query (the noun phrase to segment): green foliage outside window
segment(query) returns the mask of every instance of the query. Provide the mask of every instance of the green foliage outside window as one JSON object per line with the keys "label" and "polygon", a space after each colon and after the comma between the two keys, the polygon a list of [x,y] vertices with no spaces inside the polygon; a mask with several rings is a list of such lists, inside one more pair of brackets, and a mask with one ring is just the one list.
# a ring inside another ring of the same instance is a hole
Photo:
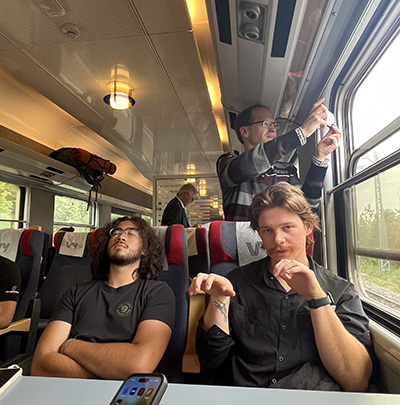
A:
{"label": "green foliage outside window", "polygon": [[76,232],[89,232],[93,229],[91,226],[91,216],[90,211],[87,210],[87,202],[68,197],[60,196],[55,196],[54,220],[57,224],[54,225],[53,231],[56,232],[62,227],[72,225]]}
{"label": "green foliage outside window", "polygon": [[[19,198],[19,187],[13,184],[2,182],[0,182],[0,218],[13,220],[17,219],[17,210]],[[6,222],[0,221],[0,228],[2,229],[9,228],[15,226],[15,223],[10,222]]]}
{"label": "green foliage outside window", "polygon": [[[400,251],[400,210],[386,209],[383,210],[383,218],[379,219],[376,210],[373,210],[370,203],[358,217],[358,235],[357,246],[364,248],[379,248],[394,251]],[[385,235],[381,234],[385,231]]]}
{"label": "green foliage outside window", "polygon": [[378,259],[371,258],[365,257],[360,257],[360,269],[363,279],[380,286],[384,287],[393,291],[400,294],[400,263],[392,261],[385,261],[381,260],[381,266]]}

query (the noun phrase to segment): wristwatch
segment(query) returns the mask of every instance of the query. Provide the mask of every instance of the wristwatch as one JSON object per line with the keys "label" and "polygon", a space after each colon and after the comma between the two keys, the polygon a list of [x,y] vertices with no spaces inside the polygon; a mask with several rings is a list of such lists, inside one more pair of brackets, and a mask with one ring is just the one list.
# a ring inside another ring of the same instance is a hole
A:
{"label": "wristwatch", "polygon": [[330,305],[334,304],[334,301],[332,296],[330,292],[328,291],[326,292],[327,296],[319,299],[314,299],[307,301],[308,305],[310,309],[316,309],[318,308],[329,304]]}

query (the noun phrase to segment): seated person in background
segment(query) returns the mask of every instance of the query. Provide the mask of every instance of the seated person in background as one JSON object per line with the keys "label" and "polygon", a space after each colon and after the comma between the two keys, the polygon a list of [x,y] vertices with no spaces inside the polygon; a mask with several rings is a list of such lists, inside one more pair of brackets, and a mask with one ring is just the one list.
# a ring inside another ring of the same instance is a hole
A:
{"label": "seated person in background", "polygon": [[58,230],[58,232],[74,232],[75,230],[76,229],[72,226],[68,227],[63,227]]}
{"label": "seated person in background", "polygon": [[197,191],[196,187],[189,183],[187,183],[180,188],[177,193],[177,196],[172,199],[167,205],[163,213],[161,225],[169,226],[175,224],[182,224],[186,228],[190,227],[185,211],[185,207],[189,206],[194,200],[197,194]]}
{"label": "seated person in background", "polygon": [[143,219],[136,217],[122,217],[105,226],[96,235],[91,266],[95,281],[80,284],[68,291],[61,299],[37,346],[32,363],[31,375],[83,378],[95,378],[123,380],[133,373],[150,373],[155,370],[165,351],[171,336],[175,314],[175,300],[173,292],[167,284],[157,280],[162,271],[164,249],[151,227]]}
{"label": "seated person in background", "polygon": [[305,389],[362,391],[367,388],[373,368],[372,361],[373,351],[367,317],[364,313],[360,299],[353,285],[346,280],[331,273],[306,255],[306,245],[314,228],[318,228],[318,218],[311,210],[300,189],[281,181],[256,195],[249,209],[250,226],[259,233],[264,247],[269,254],[266,258],[234,270],[224,277],[213,274],[198,274],[190,286],[189,293],[193,295],[203,291],[210,295],[210,302],[197,330],[197,351],[203,372],[211,374],[215,370],[220,383],[247,386]]}
{"label": "seated person in background", "polygon": [[327,156],[338,148],[341,138],[341,134],[336,127],[332,126],[327,134],[322,138],[314,152],[309,171],[302,186],[295,167],[292,163],[278,160],[306,143],[308,138],[313,134],[318,127],[325,128],[327,116],[327,109],[322,103],[325,99],[321,99],[313,105],[312,111],[301,126],[290,132],[277,137],[276,129],[278,126],[272,114],[265,106],[255,105],[247,108],[238,115],[234,124],[236,133],[239,140],[244,146],[244,153],[227,153],[220,156],[217,162],[217,171],[223,197],[225,220],[230,221],[247,221],[247,211],[255,194],[280,181],[284,181],[301,188],[305,195],[310,205],[314,210],[318,207],[324,180],[328,165]]}
{"label": "seated person in background", "polygon": [[14,316],[18,300],[19,300],[19,295],[21,284],[21,275],[18,266],[12,261],[4,257],[0,256],[0,329],[7,328],[10,324]]}

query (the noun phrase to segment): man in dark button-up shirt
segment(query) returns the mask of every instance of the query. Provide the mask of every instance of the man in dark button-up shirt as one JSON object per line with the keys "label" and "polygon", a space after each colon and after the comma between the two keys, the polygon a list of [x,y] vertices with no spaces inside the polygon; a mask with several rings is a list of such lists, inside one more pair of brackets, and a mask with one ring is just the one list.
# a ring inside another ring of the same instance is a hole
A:
{"label": "man in dark button-up shirt", "polygon": [[314,228],[318,226],[318,219],[311,211],[301,191],[286,183],[277,183],[254,197],[249,213],[252,228],[258,231],[268,254],[267,258],[232,271],[226,278],[212,274],[198,274],[190,287],[189,294],[195,294],[202,290],[210,295],[210,302],[198,328],[197,349],[203,372],[217,371],[220,383],[248,386],[359,391],[366,389],[372,373],[372,360],[373,352],[367,319],[354,286],[346,280],[336,276],[314,262],[306,253],[306,244]]}

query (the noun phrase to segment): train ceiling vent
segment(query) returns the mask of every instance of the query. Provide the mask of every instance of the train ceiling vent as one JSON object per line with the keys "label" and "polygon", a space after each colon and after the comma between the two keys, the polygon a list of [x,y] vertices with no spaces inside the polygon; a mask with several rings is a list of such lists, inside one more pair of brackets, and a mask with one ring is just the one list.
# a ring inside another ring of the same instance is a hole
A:
{"label": "train ceiling vent", "polygon": [[292,0],[260,0],[256,1],[236,0],[207,0],[210,24],[214,39],[219,76],[221,85],[222,103],[227,110],[236,113],[248,106],[261,103],[269,107],[273,113],[278,115],[281,101],[283,97],[292,59],[295,51],[306,8],[308,3]]}
{"label": "train ceiling vent", "polygon": [[264,43],[265,38],[265,34],[267,14],[267,6],[257,4],[252,2],[244,1],[239,1],[237,5],[237,35],[241,38],[258,43]]}

